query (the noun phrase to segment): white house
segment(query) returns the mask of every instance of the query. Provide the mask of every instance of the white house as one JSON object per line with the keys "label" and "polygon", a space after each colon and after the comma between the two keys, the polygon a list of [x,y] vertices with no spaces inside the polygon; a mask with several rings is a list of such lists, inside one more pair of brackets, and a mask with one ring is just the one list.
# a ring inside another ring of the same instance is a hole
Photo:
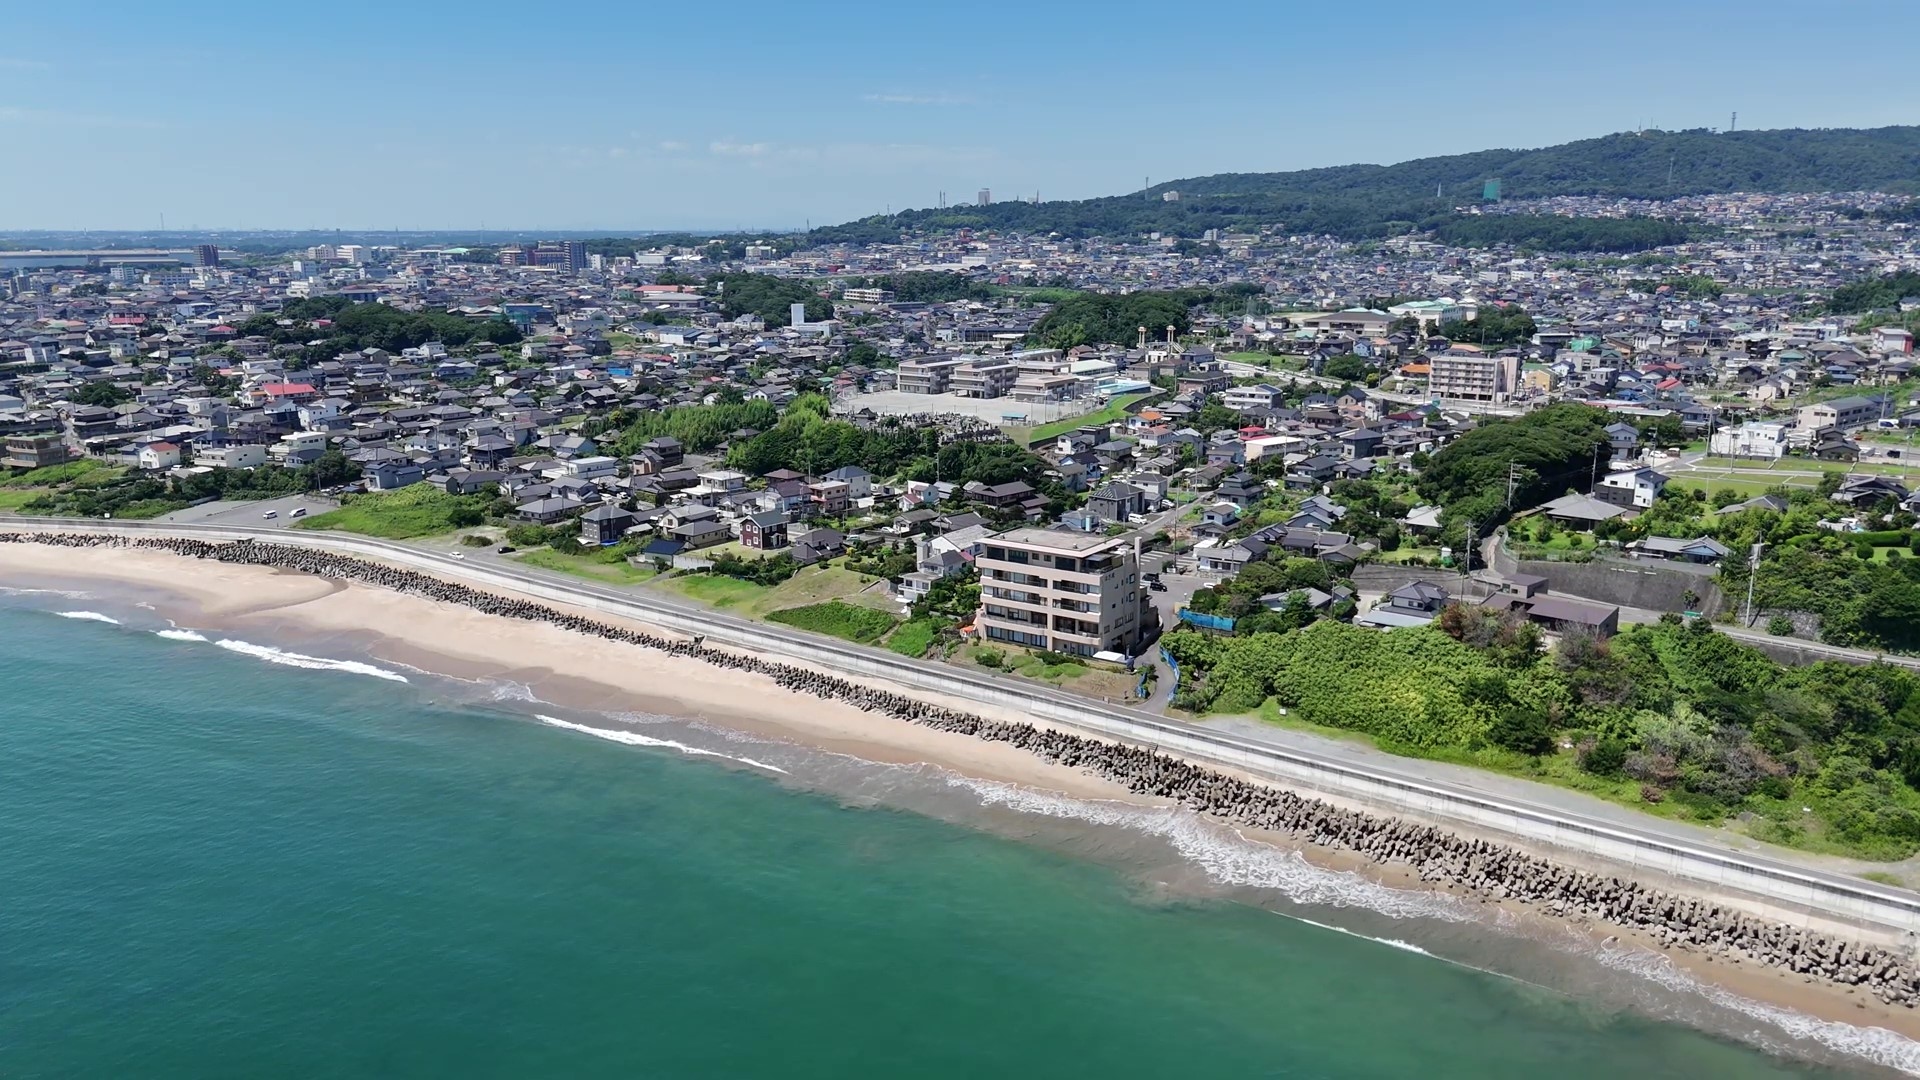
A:
{"label": "white house", "polygon": [[1652,506],[1668,479],[1665,475],[1646,467],[1612,472],[1600,479],[1593,489],[1593,496],[1601,501],[1617,506],[1645,509]]}
{"label": "white house", "polygon": [[182,461],[180,446],[170,442],[154,442],[141,447],[138,451],[137,458],[139,467],[144,470],[159,470],[177,467]]}

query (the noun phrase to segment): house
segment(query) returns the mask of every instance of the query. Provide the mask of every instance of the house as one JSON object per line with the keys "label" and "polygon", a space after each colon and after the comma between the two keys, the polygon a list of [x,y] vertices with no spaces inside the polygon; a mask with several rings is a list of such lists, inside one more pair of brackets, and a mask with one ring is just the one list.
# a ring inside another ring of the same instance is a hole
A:
{"label": "house", "polygon": [[1144,513],[1146,509],[1146,496],[1144,491],[1134,485],[1116,481],[1102,486],[1089,496],[1086,508],[1108,522],[1124,523]]}
{"label": "house", "polygon": [[732,530],[725,524],[715,519],[690,521],[670,530],[672,539],[679,541],[688,549],[696,549],[713,546],[728,541],[732,536]]}
{"label": "house", "polygon": [[139,449],[137,457],[139,467],[144,470],[155,470],[171,468],[181,464],[181,449],[177,444],[162,441],[147,444]]}
{"label": "house", "polygon": [[831,528],[815,528],[790,538],[790,552],[795,561],[801,565],[811,565],[843,554],[845,550],[845,535]]}
{"label": "house", "polygon": [[1551,520],[1578,530],[1591,530],[1597,522],[1632,516],[1635,512],[1624,506],[1594,498],[1586,494],[1572,493],[1545,503],[1540,509]]}
{"label": "house", "polygon": [[1842,502],[1857,508],[1874,506],[1886,498],[1897,502],[1903,502],[1910,496],[1907,488],[1899,482],[1889,477],[1870,474],[1847,474],[1831,497],[1835,501]]}
{"label": "house", "polygon": [[1705,537],[1686,539],[1650,536],[1634,543],[1631,547],[1641,554],[1664,559],[1672,559],[1703,564],[1715,564],[1728,556],[1729,549],[1715,540]]}
{"label": "house", "polygon": [[1229,529],[1240,521],[1240,508],[1228,502],[1220,502],[1207,506],[1202,512],[1202,524]]}
{"label": "house", "polygon": [[1354,618],[1355,625],[1385,628],[1427,624],[1431,622],[1452,598],[1442,586],[1421,580],[1403,585],[1387,593],[1374,609]]}
{"label": "house", "polygon": [[872,497],[872,474],[867,470],[857,465],[849,465],[834,470],[826,474],[823,480],[847,484],[847,498],[852,502],[856,503]]}
{"label": "house", "polygon": [[369,490],[380,491],[393,490],[423,482],[426,478],[425,470],[419,465],[407,460],[389,460],[376,463],[366,469],[364,474]]}
{"label": "house", "polygon": [[739,520],[741,546],[754,550],[773,550],[788,546],[788,523],[786,513],[774,510],[751,514]]}
{"label": "house", "polygon": [[557,497],[543,497],[526,502],[516,507],[516,515],[524,521],[545,525],[553,524],[583,510],[585,506],[575,500]]}
{"label": "house", "polygon": [[612,504],[602,504],[587,511],[580,517],[581,529],[580,543],[589,546],[609,546],[619,542],[628,530],[636,526],[638,520],[635,515]]}
{"label": "house", "polygon": [[1484,606],[1497,611],[1510,610],[1521,614],[1530,621],[1556,632],[1571,632],[1610,636],[1618,631],[1619,609],[1613,606],[1573,600],[1544,593],[1528,596],[1505,592],[1494,595]]}
{"label": "house", "polygon": [[1652,506],[1668,480],[1665,475],[1647,467],[1610,472],[1593,487],[1593,496],[1599,500],[1616,506],[1644,509]]}
{"label": "house", "polygon": [[1370,459],[1378,455],[1385,439],[1384,432],[1366,428],[1357,428],[1340,433],[1337,437],[1342,446],[1342,459],[1349,462]]}
{"label": "house", "polygon": [[1615,462],[1627,462],[1633,460],[1639,452],[1640,438],[1638,429],[1630,424],[1621,422],[1608,425],[1604,430],[1609,444],[1611,460]]}

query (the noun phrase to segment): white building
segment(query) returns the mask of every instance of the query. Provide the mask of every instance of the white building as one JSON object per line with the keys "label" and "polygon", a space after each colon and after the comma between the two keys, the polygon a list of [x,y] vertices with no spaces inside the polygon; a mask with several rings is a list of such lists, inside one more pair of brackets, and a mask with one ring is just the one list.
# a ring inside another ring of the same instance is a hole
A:
{"label": "white building", "polygon": [[1740,425],[1715,431],[1709,440],[1712,455],[1767,460],[1778,460],[1784,456],[1787,448],[1787,426],[1783,424],[1752,421]]}

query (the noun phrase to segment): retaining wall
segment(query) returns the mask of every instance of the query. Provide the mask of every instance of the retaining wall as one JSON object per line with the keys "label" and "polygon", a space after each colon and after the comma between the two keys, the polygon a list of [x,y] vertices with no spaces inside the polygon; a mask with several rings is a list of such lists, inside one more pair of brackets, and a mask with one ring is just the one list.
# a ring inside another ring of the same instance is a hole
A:
{"label": "retaining wall", "polygon": [[1393,772],[1390,765],[1362,767],[1141,712],[1105,706],[1042,688],[1017,685],[956,669],[681,605],[661,597],[581,585],[548,583],[393,543],[340,534],[276,530],[265,536],[235,527],[9,518],[5,527],[16,532],[96,532],[173,535],[216,541],[246,537],[358,555],[556,603],[590,609],[781,659],[990,705],[1085,735],[1147,747],[1408,817],[1499,835],[1531,848],[1549,850],[1669,878],[1755,910],[1792,913],[1805,925],[1836,925],[1909,948],[1920,930],[1920,895],[1751,855],[1719,850],[1557,809],[1515,802],[1451,784]]}

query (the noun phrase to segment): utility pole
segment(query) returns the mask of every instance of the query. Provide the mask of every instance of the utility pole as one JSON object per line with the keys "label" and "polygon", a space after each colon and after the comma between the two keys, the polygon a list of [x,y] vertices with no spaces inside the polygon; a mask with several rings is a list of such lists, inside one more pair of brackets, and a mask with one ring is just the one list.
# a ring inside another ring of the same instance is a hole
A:
{"label": "utility pole", "polygon": [[1765,543],[1757,542],[1751,546],[1749,560],[1749,577],[1744,624],[1750,628],[1753,623],[1753,607],[1755,588],[1755,583]]}
{"label": "utility pole", "polygon": [[1462,564],[1462,593],[1465,594],[1467,584],[1470,580],[1471,568],[1476,541],[1475,522],[1470,519],[1465,522],[1466,537],[1467,539],[1465,555]]}

